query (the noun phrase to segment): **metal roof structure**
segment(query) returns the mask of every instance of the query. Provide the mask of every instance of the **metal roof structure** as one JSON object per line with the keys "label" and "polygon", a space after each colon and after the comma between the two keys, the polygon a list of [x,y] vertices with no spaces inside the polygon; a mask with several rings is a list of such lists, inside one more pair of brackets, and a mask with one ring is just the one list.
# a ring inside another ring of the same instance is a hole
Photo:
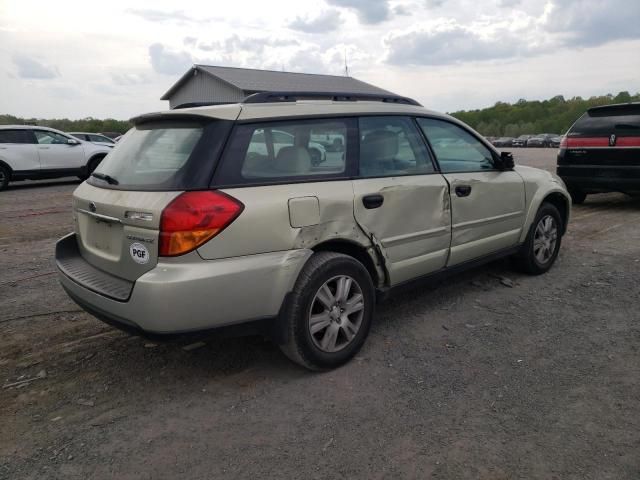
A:
{"label": "metal roof structure", "polygon": [[[170,100],[196,76],[201,75],[208,77],[225,88],[241,91],[245,96],[253,93],[274,91],[301,92],[337,92],[382,95],[396,95],[391,92],[351,77],[263,70],[243,68],[227,67],[204,65],[194,65],[162,96],[160,100]],[[199,101],[206,101],[210,99],[203,98]]]}

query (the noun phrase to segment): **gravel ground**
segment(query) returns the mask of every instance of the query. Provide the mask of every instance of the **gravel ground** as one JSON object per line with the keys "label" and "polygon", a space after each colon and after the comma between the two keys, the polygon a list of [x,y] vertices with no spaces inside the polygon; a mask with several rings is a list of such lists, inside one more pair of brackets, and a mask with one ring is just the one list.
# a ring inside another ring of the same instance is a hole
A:
{"label": "gravel ground", "polygon": [[[202,346],[159,345],[115,331],[83,312],[65,296],[53,273],[52,257],[54,241],[71,229],[70,196],[78,181],[17,184],[0,195],[0,479],[80,478],[297,478],[590,479],[639,479],[640,469],[640,201],[616,194],[593,196],[576,208],[556,266],[545,276],[529,277],[514,273],[505,260],[466,273],[435,286],[413,290],[379,307],[369,340],[356,359],[343,368],[325,374],[312,374],[288,362],[274,345],[260,338],[212,339]],[[553,169],[555,150],[514,150],[518,163]]]}

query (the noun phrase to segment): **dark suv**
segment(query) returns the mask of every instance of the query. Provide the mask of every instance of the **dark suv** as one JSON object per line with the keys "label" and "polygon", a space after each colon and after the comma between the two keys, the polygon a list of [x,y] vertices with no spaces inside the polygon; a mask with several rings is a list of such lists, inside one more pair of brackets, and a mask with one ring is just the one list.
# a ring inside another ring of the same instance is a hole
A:
{"label": "dark suv", "polygon": [[574,203],[583,203],[587,194],[617,191],[633,195],[640,195],[640,103],[630,103],[595,107],[590,109],[576,121],[562,141],[558,155],[557,172],[567,185]]}

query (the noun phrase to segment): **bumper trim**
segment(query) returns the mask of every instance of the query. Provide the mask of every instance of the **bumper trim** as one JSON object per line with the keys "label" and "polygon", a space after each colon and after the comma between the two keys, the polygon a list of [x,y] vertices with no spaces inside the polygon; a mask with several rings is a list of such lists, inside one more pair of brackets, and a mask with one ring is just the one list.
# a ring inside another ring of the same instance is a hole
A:
{"label": "bumper trim", "polygon": [[75,234],[72,233],[64,237],[56,243],[55,257],[57,268],[69,279],[80,286],[106,297],[119,302],[125,302],[129,300],[131,293],[133,289],[134,283],[111,275],[91,265],[82,258],[78,246]]}

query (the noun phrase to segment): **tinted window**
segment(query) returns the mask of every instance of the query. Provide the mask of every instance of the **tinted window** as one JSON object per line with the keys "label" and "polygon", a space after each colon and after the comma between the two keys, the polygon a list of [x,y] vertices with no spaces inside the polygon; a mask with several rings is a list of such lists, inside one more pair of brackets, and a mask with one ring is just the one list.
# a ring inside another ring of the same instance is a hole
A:
{"label": "tinted window", "polygon": [[434,167],[423,140],[414,124],[412,119],[405,117],[392,116],[388,117],[363,117],[359,119],[360,135],[360,156],[359,171],[361,177],[370,177],[433,173]]}
{"label": "tinted window", "polygon": [[[244,125],[240,125],[235,129],[229,149],[229,153],[225,156],[225,176],[230,183],[264,179],[300,178],[339,175],[345,172],[345,160],[347,152],[344,148],[333,151],[327,150],[324,145],[314,140],[320,138],[330,138],[347,145],[348,127],[346,120],[326,120],[305,120]],[[237,159],[241,159],[238,166]]]}
{"label": "tinted window", "polygon": [[493,159],[491,151],[481,141],[459,126],[442,120],[419,118],[418,123],[427,137],[435,153],[442,172],[454,172],[477,171],[493,169]]}
{"label": "tinted window", "polygon": [[63,135],[53,132],[47,131],[35,130],[34,133],[36,137],[38,144],[67,144],[68,138]]}
{"label": "tinted window", "polygon": [[231,122],[219,121],[204,123],[185,121],[159,121],[138,125],[129,131],[100,164],[96,171],[114,178],[118,182],[115,186],[94,177],[89,180],[92,184],[106,188],[113,188],[129,190],[184,190],[202,188],[208,186],[215,163],[230,129]]}
{"label": "tinted window", "polygon": [[0,143],[9,143],[20,144],[31,143],[29,136],[24,130],[0,130]]}
{"label": "tinted window", "polygon": [[87,135],[89,141],[93,142],[97,142],[108,143],[110,144],[115,143],[112,140],[106,137],[99,135]]}
{"label": "tinted window", "polygon": [[592,135],[607,136],[614,132],[614,120],[610,117],[592,117],[586,112],[572,127],[567,135]]}

